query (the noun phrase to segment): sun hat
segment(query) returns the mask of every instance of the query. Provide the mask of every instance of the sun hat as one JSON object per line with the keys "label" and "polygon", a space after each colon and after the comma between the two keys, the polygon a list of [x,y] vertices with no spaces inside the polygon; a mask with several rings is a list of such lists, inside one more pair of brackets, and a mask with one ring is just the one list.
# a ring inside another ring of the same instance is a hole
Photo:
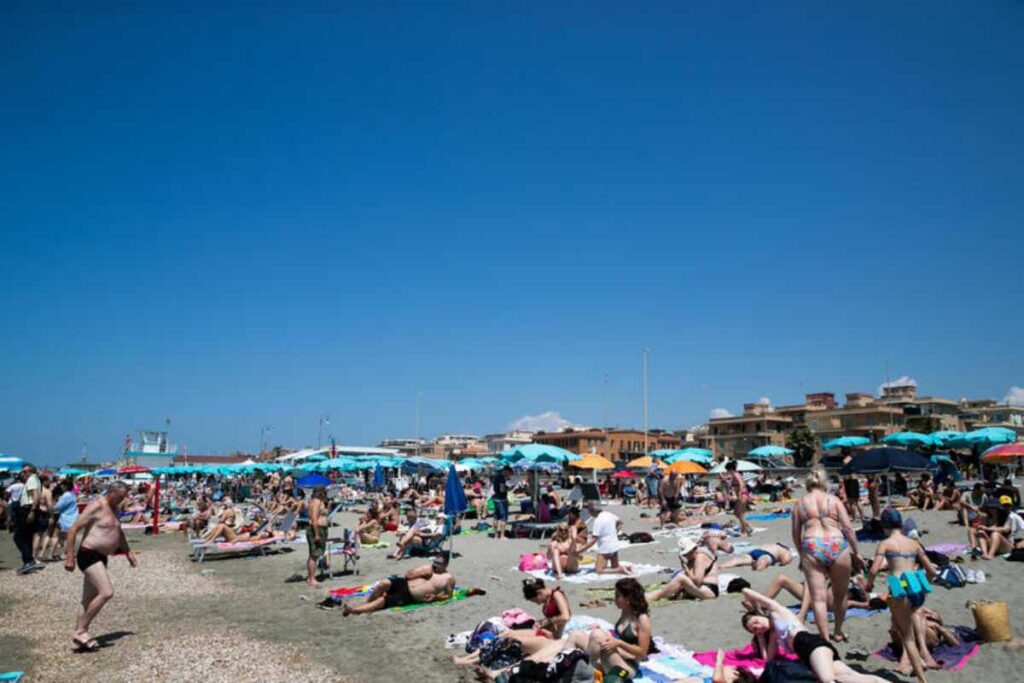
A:
{"label": "sun hat", "polygon": [[679,555],[687,555],[692,552],[697,548],[697,544],[691,539],[684,537],[678,540]]}

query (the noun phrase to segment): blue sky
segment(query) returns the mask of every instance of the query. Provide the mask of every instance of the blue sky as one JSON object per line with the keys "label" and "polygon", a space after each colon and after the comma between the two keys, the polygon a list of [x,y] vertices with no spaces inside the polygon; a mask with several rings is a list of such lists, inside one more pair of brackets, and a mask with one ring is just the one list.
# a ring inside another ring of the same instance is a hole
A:
{"label": "blue sky", "polygon": [[1000,398],[1023,383],[1021,297],[1024,23],[1023,3],[648,3],[582,3],[325,4],[181,4],[176,8],[6,3],[0,14],[0,238],[0,450],[45,462],[65,462],[87,445],[96,457],[112,455],[126,432],[172,419],[173,438],[194,453],[255,449],[261,424],[272,425],[271,442],[297,446],[315,441],[319,413],[331,413],[330,431],[349,444],[412,433],[414,396],[422,391],[422,433],[500,431],[519,417],[553,411],[578,424],[602,423],[606,372],[612,422],[641,424],[640,349],[649,347],[651,424],[673,429],[766,395],[776,404],[799,402],[805,391],[876,390],[885,372],[914,377],[925,394]]}

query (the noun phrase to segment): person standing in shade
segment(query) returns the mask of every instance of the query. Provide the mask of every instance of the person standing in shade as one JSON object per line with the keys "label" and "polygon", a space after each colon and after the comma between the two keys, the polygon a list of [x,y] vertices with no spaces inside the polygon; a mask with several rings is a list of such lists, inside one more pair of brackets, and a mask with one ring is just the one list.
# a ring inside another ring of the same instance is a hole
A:
{"label": "person standing in shade", "polygon": [[505,529],[508,518],[508,504],[509,486],[507,477],[512,474],[512,468],[506,464],[500,471],[496,473],[492,479],[493,496],[492,499],[494,511],[495,531],[495,537],[500,540],[504,539],[505,535]]}
{"label": "person standing in shade", "polygon": [[[72,573],[77,565],[84,575],[82,600],[77,615],[76,627],[72,637],[72,652],[92,652],[99,648],[99,643],[89,635],[89,627],[100,611],[113,596],[113,589],[107,570],[108,556],[120,551],[125,553],[132,568],[137,566],[136,554],[130,549],[120,524],[118,510],[129,492],[125,482],[115,481],[110,486],[106,494],[87,505],[68,532],[65,555],[65,569]],[[84,535],[76,554],[76,539],[80,531]]]}

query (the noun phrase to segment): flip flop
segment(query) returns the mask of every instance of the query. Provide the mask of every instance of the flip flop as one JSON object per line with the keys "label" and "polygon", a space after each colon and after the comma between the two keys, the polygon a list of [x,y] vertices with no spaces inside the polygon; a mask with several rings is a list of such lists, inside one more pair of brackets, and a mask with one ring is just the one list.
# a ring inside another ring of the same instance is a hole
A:
{"label": "flip flop", "polygon": [[100,647],[99,642],[95,639],[91,639],[88,641],[84,642],[77,638],[72,638],[72,653],[84,653],[97,651]]}

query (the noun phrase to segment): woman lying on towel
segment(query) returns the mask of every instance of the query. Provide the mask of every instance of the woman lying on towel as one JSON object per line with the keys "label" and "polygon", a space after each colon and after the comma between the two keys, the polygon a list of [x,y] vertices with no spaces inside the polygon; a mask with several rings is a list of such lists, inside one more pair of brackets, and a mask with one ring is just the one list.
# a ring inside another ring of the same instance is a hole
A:
{"label": "woman lying on towel", "polygon": [[[864,683],[881,682],[886,679],[856,672],[840,660],[838,654],[832,644],[819,635],[809,632],[802,621],[787,608],[775,601],[749,588],[743,591],[747,603],[755,606],[755,610],[745,613],[742,619],[743,627],[754,636],[754,645],[760,657],[769,662],[777,658],[780,647],[785,652],[795,654],[801,663],[809,669],[821,683]],[[723,677],[719,679],[717,667],[715,681],[727,681],[750,680],[741,678],[738,670],[734,670],[731,678],[728,674],[729,667],[722,667]]]}
{"label": "woman lying on towel", "polygon": [[[855,608],[877,610],[886,610],[888,594],[884,592],[880,594],[869,594],[864,587],[864,580],[862,576],[857,576],[852,578],[849,584],[846,600],[846,608]],[[806,588],[805,584],[785,575],[778,575],[764,593],[768,597],[774,599],[780,592],[785,591],[797,599],[802,601],[801,609],[798,615],[798,619],[803,620],[810,608],[810,595]],[[833,593],[830,589],[826,594],[827,610],[833,611]]]}
{"label": "woman lying on towel", "polygon": [[[942,618],[936,611],[926,607],[922,607],[917,611],[922,623],[926,647],[930,653],[941,644],[946,644],[952,646],[958,646],[960,641],[956,633],[944,626]],[[898,667],[904,670],[911,670],[911,665],[908,654],[902,646],[902,640],[899,633],[895,628],[890,628],[890,646],[894,654],[900,658]]]}
{"label": "woman lying on towel", "polygon": [[786,566],[793,560],[793,553],[789,546],[781,543],[771,543],[773,544],[762,545],[731,558],[726,559],[720,566],[721,569],[749,566],[755,571],[760,571],[773,566]]}
{"label": "woman lying on towel", "polygon": [[559,524],[547,546],[547,558],[558,579],[562,579],[566,573],[573,574],[579,572],[579,553],[577,547],[577,535],[570,532],[570,527],[566,524]]}

